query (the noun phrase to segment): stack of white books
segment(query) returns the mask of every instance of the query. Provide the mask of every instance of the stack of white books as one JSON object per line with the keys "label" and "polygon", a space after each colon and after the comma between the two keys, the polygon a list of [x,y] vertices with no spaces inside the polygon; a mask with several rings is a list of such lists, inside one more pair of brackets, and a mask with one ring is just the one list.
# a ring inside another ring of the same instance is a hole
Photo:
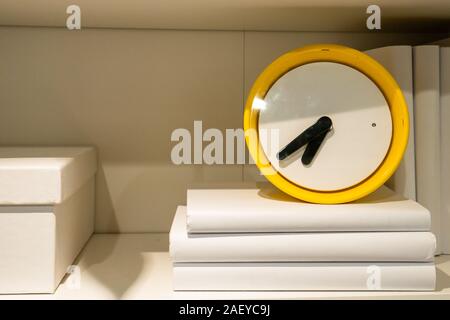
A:
{"label": "stack of white books", "polygon": [[384,186],[371,195],[354,203],[334,205],[320,205],[301,202],[286,195],[267,184],[255,186],[231,189],[222,188],[192,189],[187,192],[187,206],[178,207],[170,233],[170,252],[173,263],[174,290],[371,290],[419,291],[434,290],[436,278],[434,260],[436,240],[430,229],[431,224],[429,211],[414,201],[406,199]]}

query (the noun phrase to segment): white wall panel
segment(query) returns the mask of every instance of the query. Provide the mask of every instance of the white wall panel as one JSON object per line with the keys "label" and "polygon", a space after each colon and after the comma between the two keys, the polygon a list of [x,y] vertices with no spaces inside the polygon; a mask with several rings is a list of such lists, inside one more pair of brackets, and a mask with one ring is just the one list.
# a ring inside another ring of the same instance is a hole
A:
{"label": "white wall panel", "polygon": [[94,145],[98,148],[100,161],[97,182],[97,209],[96,230],[100,232],[125,232],[168,231],[176,205],[185,202],[185,187],[192,182],[215,180],[241,180],[242,173],[241,166],[174,166],[170,161],[171,133],[176,128],[193,128],[193,120],[203,120],[203,128],[235,128],[241,126],[243,74],[243,34],[236,32],[192,32],[109,30],[86,30],[72,32],[64,29],[18,28],[0,28],[0,70],[0,145]]}
{"label": "white wall panel", "polygon": [[145,232],[168,231],[177,205],[186,203],[186,187],[192,183],[208,181],[239,181],[250,173],[240,165],[212,166],[173,166],[170,160],[171,143],[170,136],[173,129],[182,127],[192,130],[193,120],[203,120],[205,129],[212,127],[221,129],[241,127],[244,98],[255,78],[264,67],[280,54],[306,44],[321,42],[343,43],[362,50],[393,44],[415,44],[437,39],[437,34],[340,33],[191,31],[124,30],[116,29],[86,29],[71,31],[61,28],[30,28],[0,27],[0,132],[0,145],[93,145],[98,148],[100,164],[97,180],[97,208],[96,231],[101,232]]}

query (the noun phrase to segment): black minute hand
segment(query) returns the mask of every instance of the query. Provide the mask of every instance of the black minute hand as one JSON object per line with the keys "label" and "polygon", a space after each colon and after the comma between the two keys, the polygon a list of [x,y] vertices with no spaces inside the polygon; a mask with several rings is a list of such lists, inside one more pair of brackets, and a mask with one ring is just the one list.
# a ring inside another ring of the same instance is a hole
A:
{"label": "black minute hand", "polygon": [[314,139],[329,131],[332,126],[332,122],[330,118],[326,116],[323,116],[313,125],[308,128],[304,131],[287,145],[283,149],[278,152],[277,157],[279,160],[283,160]]}

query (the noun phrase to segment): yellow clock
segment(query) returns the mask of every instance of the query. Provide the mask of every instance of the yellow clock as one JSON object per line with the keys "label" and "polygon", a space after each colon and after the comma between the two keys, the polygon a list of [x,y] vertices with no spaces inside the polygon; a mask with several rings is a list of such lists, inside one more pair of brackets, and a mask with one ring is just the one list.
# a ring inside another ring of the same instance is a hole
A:
{"label": "yellow clock", "polygon": [[256,164],[270,182],[289,195],[308,202],[329,204],[350,202],[370,194],[386,182],[395,171],[401,161],[407,145],[409,128],[409,118],[407,106],[401,90],[395,80],[386,69],[373,59],[362,52],[343,46],[324,44],[304,47],[284,54],[269,65],[256,80],[249,94],[244,113],[244,126],[248,149]]}

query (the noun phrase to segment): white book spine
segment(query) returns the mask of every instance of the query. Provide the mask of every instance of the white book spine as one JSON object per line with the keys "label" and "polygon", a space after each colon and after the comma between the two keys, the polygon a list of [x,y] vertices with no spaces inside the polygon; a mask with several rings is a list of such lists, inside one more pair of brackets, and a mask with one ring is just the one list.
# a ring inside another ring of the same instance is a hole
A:
{"label": "white book spine", "polygon": [[362,263],[183,263],[173,265],[173,284],[174,290],[181,291],[210,290],[252,291],[267,290],[288,291],[292,290],[353,291],[426,291],[435,289],[436,275],[435,267],[433,263],[399,264],[391,263],[366,264]]}
{"label": "white book spine", "polygon": [[413,51],[414,63],[414,109],[416,152],[416,179],[417,201],[431,211],[432,231],[436,236],[438,240],[437,253],[441,253],[440,246],[440,176],[441,172],[440,161],[440,85],[439,46],[416,46]]}
{"label": "white book spine", "polygon": [[389,232],[311,233],[286,233],[220,234],[188,234],[186,227],[186,207],[179,206],[170,233],[170,254],[174,262],[260,262],[271,261],[275,262],[312,261],[403,261],[418,262],[433,261],[436,242],[434,235],[428,232]]}
{"label": "white book spine", "polygon": [[441,91],[440,102],[441,112],[440,116],[441,124],[441,228],[440,233],[442,240],[442,252],[446,254],[450,254],[450,47],[440,48],[440,62],[441,66],[440,79],[440,87]]}
{"label": "white book spine", "polygon": [[365,198],[350,204],[338,205],[326,205],[310,204],[298,201],[284,194],[271,186],[264,184],[245,189],[198,189],[188,190],[187,199],[187,225],[189,233],[210,233],[275,232],[323,232],[394,231],[429,231],[431,224],[429,211],[415,201],[407,199],[385,187],[381,188],[374,193]]}

